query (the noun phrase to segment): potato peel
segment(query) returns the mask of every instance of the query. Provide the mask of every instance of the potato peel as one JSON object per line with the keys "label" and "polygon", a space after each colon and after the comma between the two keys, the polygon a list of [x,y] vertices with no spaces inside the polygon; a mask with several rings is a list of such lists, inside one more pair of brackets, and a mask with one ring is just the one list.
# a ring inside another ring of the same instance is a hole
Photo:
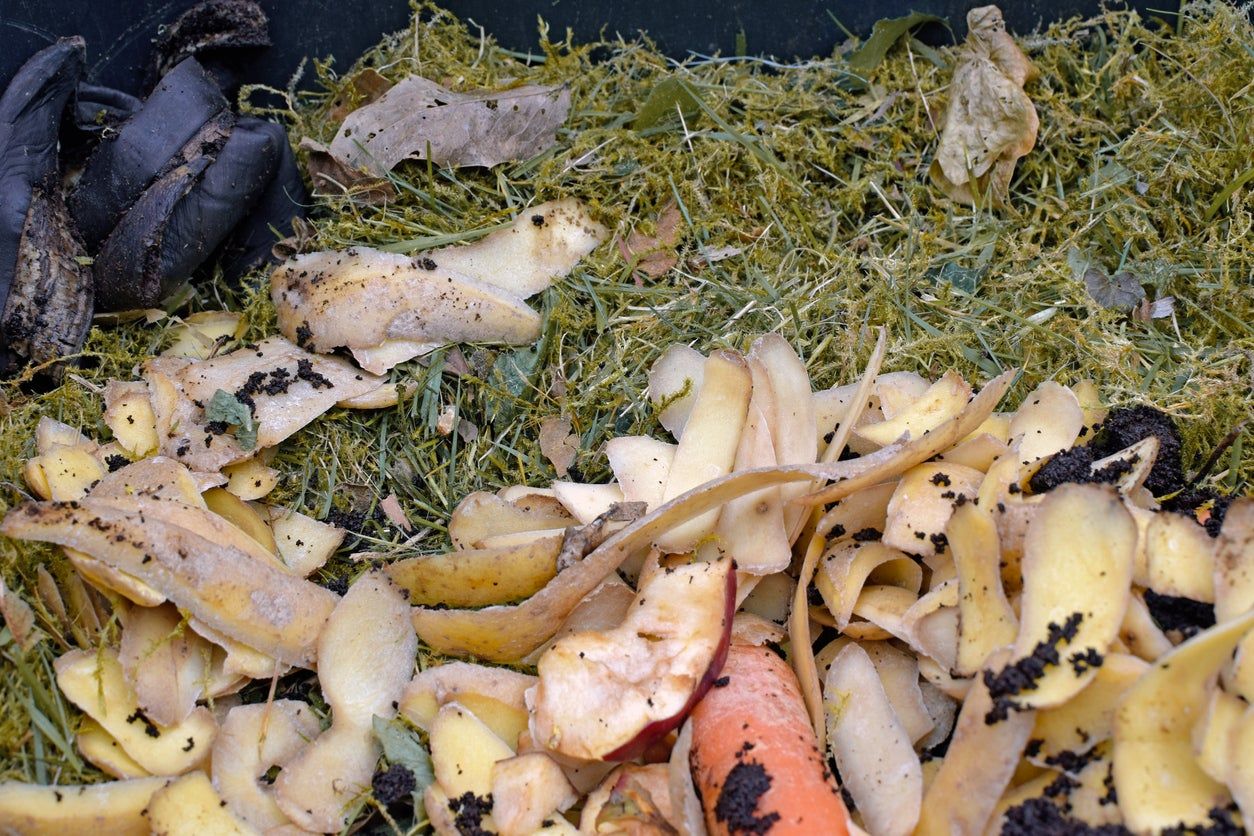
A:
{"label": "potato peel", "polygon": [[1113,762],[1118,804],[1127,826],[1135,832],[1151,832],[1181,824],[1188,825],[1208,821],[1210,809],[1228,803],[1228,789],[1207,775],[1194,759],[1191,742],[1191,730],[1206,706],[1206,686],[1254,624],[1254,609],[1201,633],[1162,656],[1126,693],[1115,715]]}

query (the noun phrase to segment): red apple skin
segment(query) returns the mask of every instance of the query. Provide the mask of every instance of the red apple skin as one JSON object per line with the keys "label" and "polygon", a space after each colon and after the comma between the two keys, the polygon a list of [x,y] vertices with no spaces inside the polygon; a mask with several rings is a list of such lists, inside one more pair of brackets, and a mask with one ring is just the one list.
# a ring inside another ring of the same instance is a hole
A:
{"label": "red apple skin", "polygon": [[719,676],[726,661],[729,650],[736,603],[737,582],[734,562],[729,560],[725,594],[725,604],[723,618],[723,632],[717,649],[709,666],[682,709],[676,715],[649,723],[631,740],[603,756],[604,761],[628,761],[639,757],[652,745],[680,726]]}

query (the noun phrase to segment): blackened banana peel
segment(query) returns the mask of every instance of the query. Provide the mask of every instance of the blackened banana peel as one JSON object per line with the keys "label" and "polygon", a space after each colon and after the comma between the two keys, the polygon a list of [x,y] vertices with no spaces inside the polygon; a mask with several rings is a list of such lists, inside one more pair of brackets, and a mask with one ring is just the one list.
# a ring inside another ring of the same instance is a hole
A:
{"label": "blackened banana peel", "polygon": [[86,51],[81,38],[68,38],[46,48],[31,58],[18,72],[0,99],[0,328],[0,373],[7,374],[29,361],[40,364],[77,351],[85,340],[92,312],[92,281],[81,243],[70,222],[59,191],[58,135],[63,115],[82,75]]}

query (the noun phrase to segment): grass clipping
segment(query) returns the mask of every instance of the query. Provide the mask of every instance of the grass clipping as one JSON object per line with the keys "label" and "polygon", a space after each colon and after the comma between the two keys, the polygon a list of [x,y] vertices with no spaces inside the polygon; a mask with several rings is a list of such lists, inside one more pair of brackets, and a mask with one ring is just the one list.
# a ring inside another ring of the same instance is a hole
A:
{"label": "grass clipping", "polygon": [[[1254,28],[1237,8],[1191,3],[1167,24],[1123,12],[1061,25],[1020,42],[1041,76],[1026,87],[1041,121],[1035,149],[1017,164],[1004,207],[974,209],[947,200],[928,180],[959,49],[933,49],[907,37],[868,73],[849,68],[850,43],[827,59],[787,65],[752,59],[693,59],[677,65],[641,41],[577,45],[543,39],[534,55],[509,53],[438,8],[421,7],[410,29],[388,38],[352,68],[325,62],[279,97],[295,143],[328,144],[346,113],[386,84],[417,73],[456,89],[531,84],[567,84],[573,106],[555,147],[537,158],[488,170],[452,170],[409,160],[369,187],[370,200],[324,195],[303,238],[307,248],[369,244],[405,253],[484,235],[530,202],[581,197],[626,245],[601,247],[565,280],[537,298],[547,325],[537,344],[512,351],[465,345],[392,370],[406,394],[396,407],[369,413],[336,410],[283,444],[272,464],[283,476],[271,499],[354,532],[318,578],[337,587],[362,568],[346,559],[351,550],[387,551],[408,538],[379,507],[393,495],[431,551],[441,550],[452,505],[470,491],[554,479],[541,431],[561,419],[576,450],[560,462],[580,482],[608,478],[601,447],[612,435],[659,433],[657,417],[644,395],[648,367],[668,343],[744,349],[755,334],[776,330],[798,349],[818,387],[854,380],[873,348],[873,326],[886,325],[891,340],[883,368],[937,376],[951,368],[976,381],[1022,366],[1012,403],[1046,378],[1068,383],[1092,377],[1109,403],[1150,402],[1177,417],[1185,433],[1185,462],[1201,463],[1251,414],[1254,338],[1251,169],[1254,111],[1245,106],[1254,72]],[[52,684],[50,659],[71,646],[92,647],[117,627],[79,586],[63,557],[45,546],[0,542],[0,571],[10,591],[31,603],[43,640],[24,654],[6,629],[0,633],[0,779],[69,783],[102,778],[73,751],[78,718]],[[5,509],[25,498],[21,474],[39,416],[49,415],[104,440],[99,389],[108,378],[131,379],[133,366],[165,345],[173,318],[159,311],[134,320],[99,320],[74,371],[55,391],[30,395],[18,381],[4,385],[0,439]],[[227,308],[244,312],[244,340],[273,334],[274,314],[266,293],[207,282],[190,294],[191,309]],[[1247,490],[1254,468],[1246,432],[1214,460],[1205,484],[1229,491]],[[1085,288],[1089,272],[1130,275],[1147,295],[1138,309],[1102,307]],[[314,674],[297,675],[285,692],[307,694]],[[266,682],[243,698],[265,699]]]}

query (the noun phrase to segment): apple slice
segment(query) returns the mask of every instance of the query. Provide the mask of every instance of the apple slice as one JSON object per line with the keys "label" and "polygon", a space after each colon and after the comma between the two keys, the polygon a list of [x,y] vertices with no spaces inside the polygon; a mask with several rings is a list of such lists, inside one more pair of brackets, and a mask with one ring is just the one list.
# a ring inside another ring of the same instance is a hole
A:
{"label": "apple slice", "polygon": [[735,603],[735,575],[732,562],[726,558],[710,563],[693,563],[657,573],[641,588],[627,617],[619,627],[603,632],[575,633],[560,640],[541,657],[538,665],[539,683],[528,694],[532,736],[538,745],[560,755],[587,760],[629,760],[678,726],[718,675],[726,658]]}

